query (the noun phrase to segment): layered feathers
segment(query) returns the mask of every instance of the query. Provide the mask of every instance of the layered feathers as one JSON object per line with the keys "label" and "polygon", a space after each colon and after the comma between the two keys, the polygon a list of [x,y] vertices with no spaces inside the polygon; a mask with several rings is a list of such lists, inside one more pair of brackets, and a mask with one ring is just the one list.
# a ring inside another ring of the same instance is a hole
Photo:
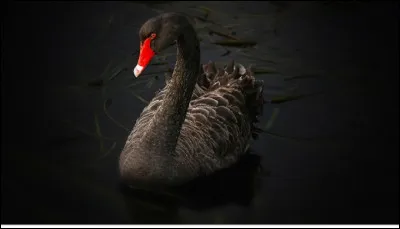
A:
{"label": "layered feathers", "polygon": [[[262,114],[263,108],[263,81],[256,80],[250,68],[246,68],[232,61],[223,68],[217,68],[213,62],[203,65],[194,90],[191,99],[180,133],[175,152],[171,152],[170,156],[176,164],[172,166],[172,174],[178,174],[182,167],[188,177],[194,177],[211,173],[219,169],[227,167],[236,162],[241,155],[245,153],[252,137],[256,139],[261,130],[256,126],[258,116]],[[162,103],[165,94],[169,87],[171,76],[166,75],[166,86],[158,92],[141,114],[136,123],[134,129],[128,138],[127,143],[140,142],[141,134],[147,130],[147,126]]]}

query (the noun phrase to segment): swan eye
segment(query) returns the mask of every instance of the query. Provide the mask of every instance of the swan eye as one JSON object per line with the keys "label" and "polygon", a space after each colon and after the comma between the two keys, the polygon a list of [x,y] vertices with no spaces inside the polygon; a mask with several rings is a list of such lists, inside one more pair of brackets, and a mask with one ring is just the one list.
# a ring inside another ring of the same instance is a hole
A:
{"label": "swan eye", "polygon": [[142,38],[143,41],[147,39],[154,40],[156,37],[156,33],[152,32],[153,33],[149,33],[143,36],[143,40]]}

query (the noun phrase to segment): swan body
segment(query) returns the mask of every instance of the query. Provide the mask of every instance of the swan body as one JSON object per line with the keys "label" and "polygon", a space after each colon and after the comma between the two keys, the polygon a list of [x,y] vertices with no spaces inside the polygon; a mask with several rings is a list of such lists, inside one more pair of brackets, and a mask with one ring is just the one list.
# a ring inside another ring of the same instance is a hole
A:
{"label": "swan body", "polygon": [[[256,125],[258,116],[262,114],[263,104],[263,81],[256,80],[250,68],[246,68],[231,61],[226,67],[218,69],[213,62],[200,66],[200,52],[197,37],[186,17],[176,13],[166,13],[151,19],[144,24],[139,32],[143,45],[147,40],[148,29],[160,39],[149,44],[152,50],[159,52],[172,42],[178,46],[177,61],[174,71],[167,79],[165,87],[158,92],[141,114],[128,138],[120,156],[120,171],[123,181],[131,185],[139,184],[154,185],[178,185],[200,176],[209,174],[232,165],[247,151],[251,138],[256,138],[260,130]],[[140,66],[139,73],[146,66]]]}

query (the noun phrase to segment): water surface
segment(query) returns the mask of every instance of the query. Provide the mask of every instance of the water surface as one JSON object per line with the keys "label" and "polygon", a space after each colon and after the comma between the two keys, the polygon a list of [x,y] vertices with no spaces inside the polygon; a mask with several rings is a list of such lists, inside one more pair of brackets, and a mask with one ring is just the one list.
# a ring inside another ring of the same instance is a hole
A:
{"label": "water surface", "polygon": [[[2,223],[230,223],[267,223],[271,224],[290,223],[398,223],[398,58],[396,4],[391,2],[382,3],[248,2],[173,2],[149,4],[137,2],[71,2],[9,3],[5,20],[3,45],[2,112]],[[187,188],[184,192],[190,197],[161,197],[141,192],[131,193],[121,188],[118,176],[118,156],[129,132],[146,103],[164,83],[163,72],[174,63],[174,49],[168,49],[157,61],[166,65],[152,65],[146,71],[149,75],[134,79],[130,69],[137,64],[138,30],[147,19],[165,11],[179,11],[202,18],[208,12],[207,22],[197,21],[196,28],[201,39],[201,62],[215,61],[221,64],[233,59],[245,65],[252,64],[271,71],[256,76],[265,81],[265,97],[269,99],[290,95],[317,94],[281,104],[266,104],[260,126],[269,130],[252,145],[252,156],[246,158],[236,167]],[[212,43],[226,38],[208,33],[209,29],[257,43],[256,47],[228,48]],[[274,123],[268,123],[275,116]]]}

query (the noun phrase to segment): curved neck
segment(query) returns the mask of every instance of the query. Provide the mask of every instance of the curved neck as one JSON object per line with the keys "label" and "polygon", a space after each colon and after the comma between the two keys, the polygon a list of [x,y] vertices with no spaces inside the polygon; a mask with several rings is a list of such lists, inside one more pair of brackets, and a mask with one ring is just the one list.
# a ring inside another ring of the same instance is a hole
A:
{"label": "curved neck", "polygon": [[185,119],[188,106],[198,77],[200,66],[200,59],[199,42],[196,33],[192,27],[188,26],[177,39],[177,58],[171,81],[167,84],[166,89],[165,96],[161,105],[150,122],[147,133],[145,133],[144,140],[147,148],[154,152],[162,152],[173,153],[174,151],[179,137],[182,124]]}

